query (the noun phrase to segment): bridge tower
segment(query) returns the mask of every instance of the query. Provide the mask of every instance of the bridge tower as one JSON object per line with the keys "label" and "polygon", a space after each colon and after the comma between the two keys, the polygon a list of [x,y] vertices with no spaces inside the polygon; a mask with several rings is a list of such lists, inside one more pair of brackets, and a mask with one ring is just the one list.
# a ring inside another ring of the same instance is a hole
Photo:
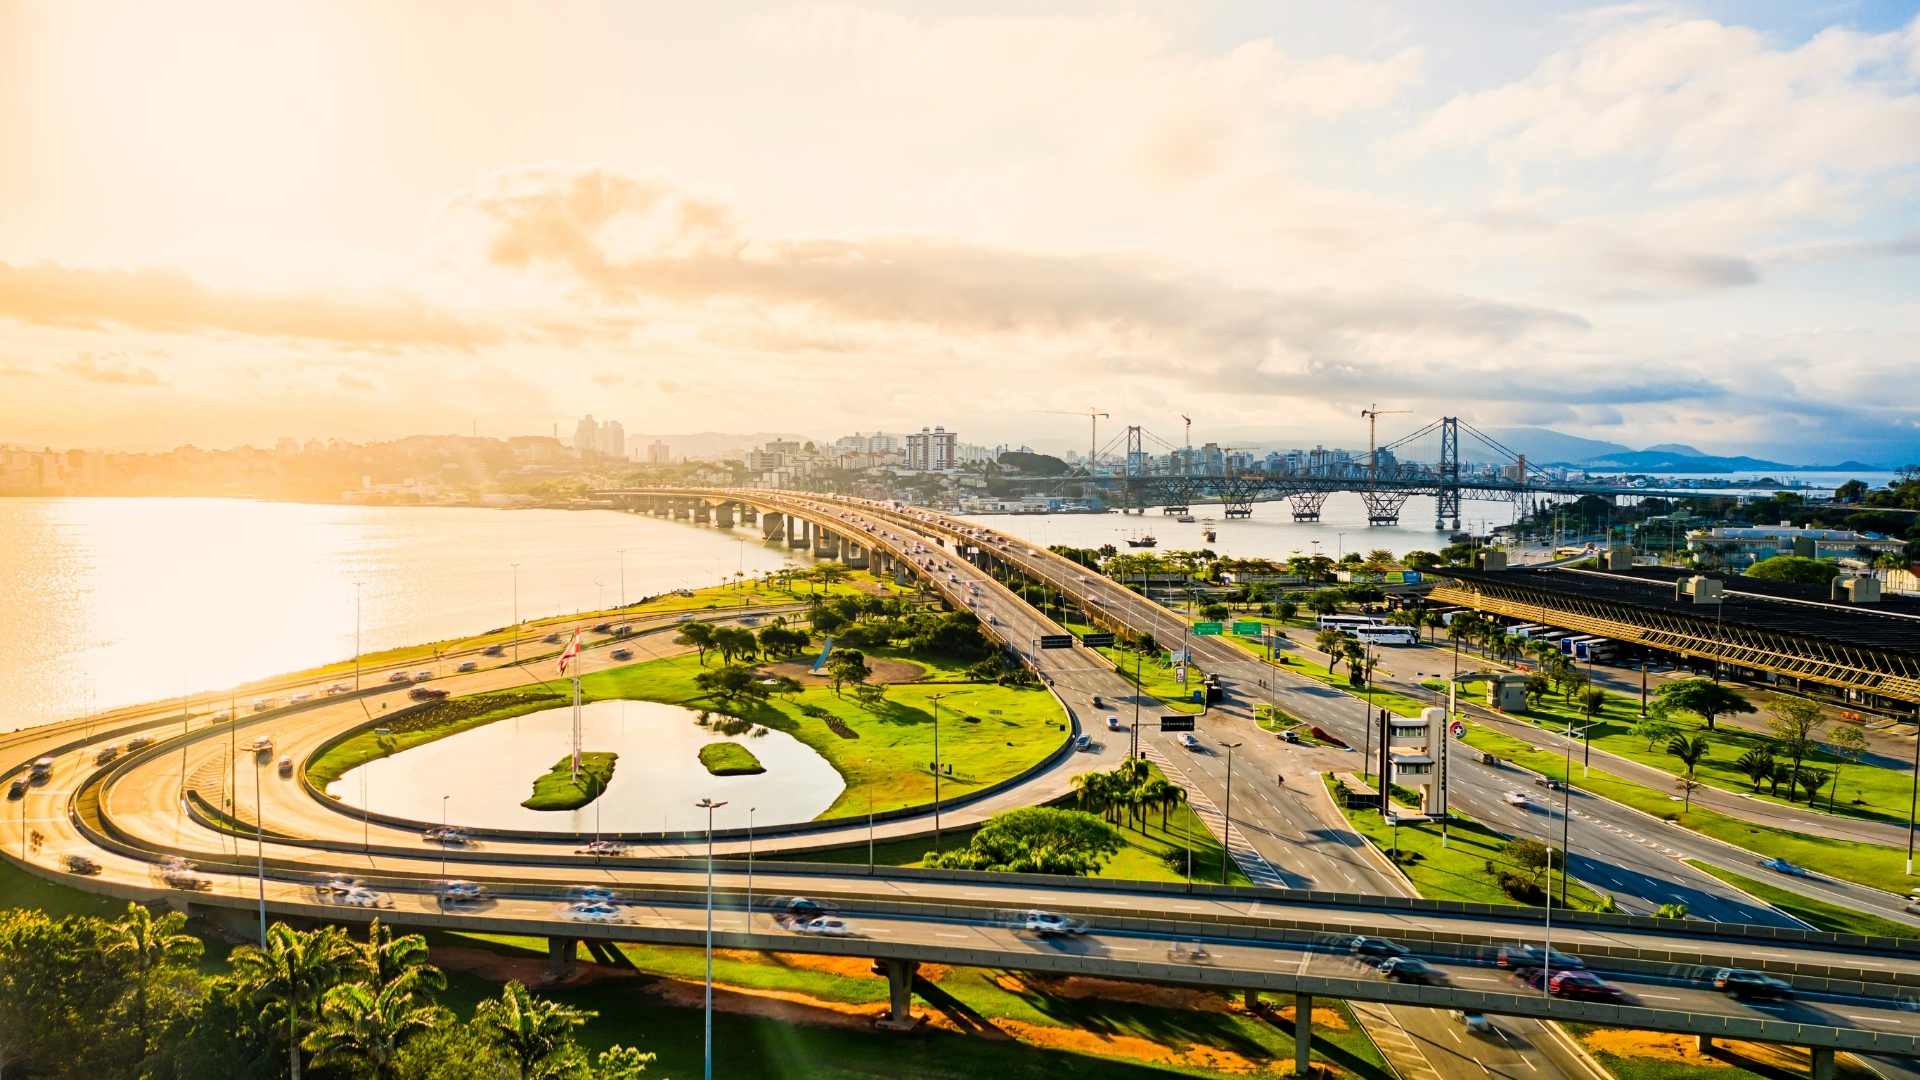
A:
{"label": "bridge tower", "polygon": [[1461,494],[1459,484],[1459,422],[1457,418],[1443,418],[1441,426],[1440,459],[1438,465],[1438,487],[1436,503],[1436,529],[1446,529],[1450,517],[1452,530],[1460,530]]}
{"label": "bridge tower", "polygon": [[1145,493],[1147,471],[1147,457],[1144,447],[1143,427],[1135,425],[1127,427],[1126,436],[1124,474],[1126,478],[1123,490],[1124,508],[1143,513],[1146,503]]}

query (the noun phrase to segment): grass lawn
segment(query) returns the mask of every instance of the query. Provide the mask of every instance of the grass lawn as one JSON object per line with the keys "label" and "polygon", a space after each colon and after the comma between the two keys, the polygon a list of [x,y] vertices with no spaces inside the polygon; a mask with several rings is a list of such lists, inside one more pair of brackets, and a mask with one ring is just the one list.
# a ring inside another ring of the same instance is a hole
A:
{"label": "grass lawn", "polygon": [[[1456,814],[1447,828],[1447,847],[1441,845],[1441,827],[1436,821],[1401,825],[1397,831],[1398,865],[1423,898],[1487,904],[1516,904],[1500,887],[1496,873],[1486,869],[1490,860],[1496,871],[1504,867],[1510,872],[1526,873],[1511,865],[1503,852],[1506,838],[1472,819]],[[1384,822],[1380,814],[1369,809],[1344,810],[1349,822],[1386,854],[1395,849],[1395,830]],[[1561,887],[1566,886],[1568,903],[1574,909],[1594,910],[1602,898],[1576,881],[1567,881],[1560,871],[1551,871],[1541,884],[1552,886],[1553,903],[1558,906]],[[1330,788],[1334,782],[1330,774],[1324,777]]]}
{"label": "grass lawn", "polygon": [[[1833,813],[1899,824],[1906,823],[1913,774],[1864,764],[1839,765],[1837,793],[1831,784],[1820,792],[1817,809],[1827,812],[1829,796],[1836,798]],[[1769,794],[1770,788],[1763,784],[1756,794],[1752,783],[1735,765],[1747,750],[1775,744],[1768,736],[1722,725],[1709,733],[1702,720],[1679,719],[1680,733],[1687,736],[1706,735],[1712,748],[1700,765],[1696,778],[1705,783],[1737,793],[1753,793],[1754,799],[1786,805],[1791,800]],[[1665,753],[1664,741],[1652,747],[1629,732],[1639,713],[1638,697],[1610,692],[1591,736],[1595,747],[1678,776],[1677,759]],[[1553,696],[1523,718],[1550,730],[1563,730],[1569,722],[1577,726],[1587,722],[1583,713]],[[1831,755],[1818,751],[1802,763],[1832,774],[1839,763]],[[1797,795],[1797,805],[1805,806],[1805,795]]]}
{"label": "grass lawn", "polygon": [[[1363,700],[1368,698],[1366,688],[1352,686],[1344,669],[1329,673],[1324,664],[1318,664],[1304,658],[1282,657],[1281,663],[1286,671],[1310,678]],[[1370,696],[1375,707],[1385,707],[1402,716],[1418,717],[1423,709],[1432,706],[1427,702],[1376,686]]]}
{"label": "grass lawn", "polygon": [[[1780,1080],[1809,1074],[1808,1052],[1800,1048],[1721,1040],[1712,1057],[1699,1054],[1690,1036],[1600,1027],[1563,1021],[1561,1026],[1619,1080],[1698,1080],[1706,1075],[1718,1080]],[[1875,1080],[1875,1074],[1857,1066],[1852,1059],[1842,1054],[1835,1060],[1835,1076],[1841,1080]]]}
{"label": "grass lawn", "polygon": [[[937,1015],[944,1012],[992,1022],[1013,1039],[991,1039],[926,1028],[906,1036],[846,1028],[791,1024],[719,1011],[714,1015],[715,1074],[732,1077],[809,1078],[887,1077],[1128,1080],[1173,1076],[1216,1077],[1282,1070],[1292,1057],[1291,1021],[1278,1014],[1248,1014],[1223,993],[1126,983],[1061,980],[996,969],[926,969],[916,1012]],[[698,948],[622,945],[622,952],[643,972],[642,978],[606,981],[551,996],[600,1013],[581,1033],[594,1050],[617,1041],[661,1055],[647,1075],[694,1076],[701,1072],[701,1014],[698,1009],[663,1006],[647,991],[655,977],[694,982],[704,974],[704,955]],[[841,1006],[876,1006],[885,1000],[887,983],[864,965],[791,954],[727,952],[714,956],[714,980],[729,986],[794,995]],[[1342,1004],[1317,1002],[1314,1032],[1317,1056],[1359,1080],[1392,1080],[1393,1075]],[[528,957],[544,956],[545,940],[443,935],[434,940]]]}
{"label": "grass lawn", "polygon": [[[1112,662],[1123,677],[1174,711],[1196,713],[1204,712],[1204,704],[1191,700],[1194,691],[1204,686],[1204,672],[1195,665],[1187,665],[1187,683],[1175,682],[1173,666],[1166,662],[1165,655],[1143,656],[1118,647],[1095,650]],[[1136,662],[1138,662],[1138,674],[1136,678]]]}
{"label": "grass lawn", "polygon": [[[1158,811],[1150,813],[1145,822],[1115,821],[1128,846],[1110,860],[1095,877],[1112,880],[1176,882],[1190,880],[1184,872],[1188,843],[1192,845],[1193,882],[1219,884],[1223,854],[1221,845],[1185,804],[1171,811],[1163,828]],[[872,859],[876,866],[920,866],[933,845],[930,837],[881,841],[874,845]],[[779,857],[784,861],[823,862],[860,865],[869,862],[868,845],[861,844]],[[943,832],[940,850],[950,850],[967,846],[977,826]],[[1227,863],[1229,884],[1251,885],[1237,865]],[[1178,869],[1168,859],[1174,851],[1180,854]],[[1156,767],[1150,767],[1152,778],[1165,778]]]}
{"label": "grass lawn", "polygon": [[[934,695],[940,695],[940,762],[952,771],[941,778],[942,799],[958,798],[1017,774],[1051,754],[1066,739],[1065,716],[1056,699],[1044,688],[912,683],[887,686],[887,698],[870,711],[849,694],[837,697],[830,688],[813,687],[748,710],[744,719],[789,733],[819,752],[845,777],[848,786],[822,818],[852,817],[867,814],[869,795],[875,812],[931,803],[934,792]],[[699,709],[711,704],[693,683],[703,667],[692,654],[656,660],[588,674],[581,683],[588,700],[629,699],[652,700]],[[827,720],[857,736],[850,739],[836,733]]]}
{"label": "grass lawn", "polygon": [[810,596],[832,597],[850,595],[911,594],[912,590],[894,585],[890,578],[875,576],[866,571],[850,571],[843,580],[827,585],[809,581],[794,581],[789,588],[770,581],[747,580],[740,583],[694,590],[691,596],[673,592],[620,610],[611,614],[638,617],[679,612],[754,606],[773,606],[805,603]]}
{"label": "grass lawn", "polygon": [[569,704],[570,696],[538,685],[444,700],[423,707],[387,724],[390,734],[378,737],[370,730],[351,737],[309,763],[307,771],[312,782],[322,790],[347,771],[363,763],[498,720]]}
{"label": "grass lawn", "polygon": [[1826,932],[1873,936],[1920,939],[1920,928],[1815,899],[1695,860],[1686,860],[1690,865],[1740,889]]}
{"label": "grass lawn", "polygon": [[[1745,849],[1779,857],[1824,874],[1900,894],[1907,893],[1915,880],[1906,876],[1904,849],[1817,837],[1747,822],[1702,807],[1685,810],[1674,797],[1597,769],[1582,777],[1575,765],[1574,785],[1622,804]],[[1548,749],[1534,750],[1528,744],[1469,722],[1466,741],[1473,746],[1535,771],[1559,778],[1564,771],[1562,754]]]}
{"label": "grass lawn", "polygon": [[702,747],[699,753],[699,758],[710,774],[717,776],[748,775],[764,773],[765,769],[751,751],[738,743],[726,742],[714,742]]}
{"label": "grass lawn", "polygon": [[535,778],[532,796],[520,805],[529,809],[547,811],[573,810],[589,804],[605,790],[613,775],[618,754],[613,752],[588,752],[581,753],[581,772],[577,781],[572,774],[571,754],[559,760],[548,774]]}

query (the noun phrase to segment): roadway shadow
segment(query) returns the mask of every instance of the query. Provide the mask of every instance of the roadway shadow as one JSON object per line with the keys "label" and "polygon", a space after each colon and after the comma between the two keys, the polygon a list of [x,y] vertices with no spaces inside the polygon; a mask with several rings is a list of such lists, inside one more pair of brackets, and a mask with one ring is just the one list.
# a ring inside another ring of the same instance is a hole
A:
{"label": "roadway shadow", "polygon": [[960,1031],[966,1034],[1004,1041],[1012,1041],[1012,1037],[991,1023],[988,1019],[935,984],[916,974],[911,988],[928,1006],[937,1010]]}
{"label": "roadway shadow", "polygon": [[1717,918],[1723,910],[1735,913],[1718,921],[1739,922],[1796,929],[1798,924],[1771,907],[1757,906],[1740,899],[1707,892],[1696,887],[1632,870],[1622,866],[1581,855],[1577,850],[1568,857],[1569,872],[1574,879],[1604,892],[1596,883],[1609,876],[1617,883],[1613,888],[1617,894],[1637,896],[1657,905],[1669,903],[1685,904],[1695,914],[1713,912]]}
{"label": "roadway shadow", "polygon": [[[1044,975],[1040,973],[996,970],[994,980],[1001,990],[1019,997],[1037,1012],[1064,1024],[1109,1037],[1140,1037],[1165,1045],[1218,1047],[1256,1061],[1279,1056],[1240,1026],[1239,1013],[1223,1008],[1225,996],[1208,991],[1127,980]],[[1374,1080],[1393,1080],[1389,1076],[1375,1072]]]}
{"label": "roadway shadow", "polygon": [[1753,1073],[1767,1080],[1806,1080],[1811,1070],[1810,1055],[1798,1048],[1783,1045],[1774,1049],[1786,1056],[1803,1059],[1808,1062],[1806,1071],[1783,1068],[1776,1063],[1761,1060],[1747,1055],[1717,1040],[1706,1053],[1707,1056]]}
{"label": "roadway shadow", "polygon": [[[1397,1080],[1396,1074],[1345,1049],[1328,1037],[1329,1033],[1317,1028],[1313,1031],[1312,1054],[1338,1067],[1346,1074],[1366,1080]],[[1290,1005],[1279,1009],[1263,1009],[1256,1015],[1285,1037],[1286,1047],[1284,1054],[1274,1053],[1275,1058],[1291,1059],[1293,1052],[1294,1008]]]}

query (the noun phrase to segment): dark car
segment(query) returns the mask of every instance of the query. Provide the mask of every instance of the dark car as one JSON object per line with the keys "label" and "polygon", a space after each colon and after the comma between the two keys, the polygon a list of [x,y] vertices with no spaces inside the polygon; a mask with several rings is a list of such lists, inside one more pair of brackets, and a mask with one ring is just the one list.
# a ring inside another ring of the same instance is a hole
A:
{"label": "dark car", "polygon": [[[1543,967],[1548,956],[1541,948],[1532,946],[1507,946],[1500,949],[1496,957],[1497,966],[1512,970]],[[1576,957],[1571,957],[1554,950],[1551,954],[1551,964],[1557,970],[1584,970],[1584,962]]]}
{"label": "dark car", "polygon": [[837,909],[826,903],[796,896],[775,899],[770,905],[777,918],[804,922],[820,916],[838,915]]}
{"label": "dark car", "polygon": [[410,691],[409,698],[418,701],[434,701],[446,698],[449,692],[443,689],[422,687],[416,687]]}
{"label": "dark car", "polygon": [[609,634],[613,631],[610,623],[601,623],[593,625],[592,631],[596,633],[605,634]]}
{"label": "dark car", "polygon": [[28,777],[22,776],[14,779],[9,787],[8,800],[14,800],[22,798],[30,787]]}
{"label": "dark car", "polygon": [[1396,956],[1383,961],[1377,969],[1389,980],[1429,985],[1443,984],[1449,980],[1447,974],[1416,957],[1408,956]]}
{"label": "dark car", "polygon": [[1777,1000],[1786,1000],[1792,998],[1793,990],[1790,984],[1757,971],[1731,968],[1718,970],[1713,977],[1714,988],[1736,998],[1759,998]]}
{"label": "dark car", "polygon": [[1357,956],[1388,958],[1407,956],[1411,951],[1406,947],[1380,937],[1358,936],[1350,940],[1350,952]]}
{"label": "dark car", "polygon": [[506,650],[505,646],[496,644],[489,646],[483,650],[483,655],[490,657],[498,657],[504,655]]}
{"label": "dark car", "polygon": [[633,654],[630,649],[622,648],[611,650],[610,657],[615,660],[623,661],[632,659]]}
{"label": "dark car", "polygon": [[[1560,970],[1552,973],[1550,983],[1550,993],[1554,996],[1593,1001],[1616,1002],[1623,1000],[1624,996],[1621,991],[1591,972],[1580,970]],[[1524,979],[1529,987],[1539,988],[1545,972],[1541,969],[1533,969],[1524,973]]]}

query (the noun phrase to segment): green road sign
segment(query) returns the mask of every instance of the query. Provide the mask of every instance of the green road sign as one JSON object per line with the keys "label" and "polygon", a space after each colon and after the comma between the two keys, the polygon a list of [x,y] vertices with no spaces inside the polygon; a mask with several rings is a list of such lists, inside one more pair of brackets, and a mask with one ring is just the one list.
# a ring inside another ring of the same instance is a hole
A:
{"label": "green road sign", "polygon": [[1256,620],[1238,620],[1233,623],[1232,632],[1238,636],[1258,637],[1263,633],[1263,624]]}
{"label": "green road sign", "polygon": [[1192,625],[1192,631],[1195,636],[1220,636],[1223,632],[1223,624],[1219,622],[1199,622]]}

